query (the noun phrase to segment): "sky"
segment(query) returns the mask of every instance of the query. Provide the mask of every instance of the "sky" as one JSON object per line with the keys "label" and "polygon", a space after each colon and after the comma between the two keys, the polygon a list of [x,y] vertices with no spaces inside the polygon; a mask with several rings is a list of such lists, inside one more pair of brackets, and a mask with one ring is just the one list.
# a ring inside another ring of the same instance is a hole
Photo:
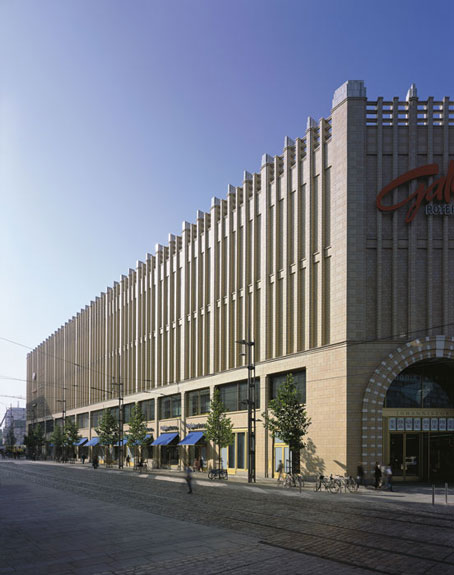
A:
{"label": "sky", "polygon": [[7,396],[26,396],[26,354],[125,274],[159,244],[167,244],[169,234],[180,234],[183,221],[194,222],[197,210],[209,211],[212,196],[225,198],[228,185],[242,185],[243,171],[259,172],[262,154],[282,154],[284,137],[304,137],[308,115],[317,120],[330,115],[333,92],[347,80],[365,80],[368,97],[404,98],[411,83],[416,83],[419,98],[454,96],[452,24],[454,3],[449,0],[427,2],[400,0],[379,3],[350,0],[165,0],[0,0],[0,421],[7,405],[25,405],[25,401]]}

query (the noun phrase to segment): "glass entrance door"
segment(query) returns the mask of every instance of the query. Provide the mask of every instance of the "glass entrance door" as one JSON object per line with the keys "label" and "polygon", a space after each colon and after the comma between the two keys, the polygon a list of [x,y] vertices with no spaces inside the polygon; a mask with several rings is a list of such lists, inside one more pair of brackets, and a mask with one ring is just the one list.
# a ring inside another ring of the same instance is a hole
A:
{"label": "glass entrance door", "polygon": [[393,474],[394,477],[401,477],[408,480],[419,480],[422,471],[421,460],[422,443],[420,433],[390,433],[390,461]]}

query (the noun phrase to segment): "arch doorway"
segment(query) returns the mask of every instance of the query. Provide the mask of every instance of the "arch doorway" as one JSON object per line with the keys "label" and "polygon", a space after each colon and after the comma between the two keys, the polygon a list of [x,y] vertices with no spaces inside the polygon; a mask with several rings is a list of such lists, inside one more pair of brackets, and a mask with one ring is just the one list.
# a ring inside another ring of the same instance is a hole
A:
{"label": "arch doorway", "polygon": [[429,358],[418,361],[401,371],[392,381],[386,393],[383,405],[383,455],[384,463],[391,463],[394,479],[406,481],[454,481],[454,360],[446,358]]}

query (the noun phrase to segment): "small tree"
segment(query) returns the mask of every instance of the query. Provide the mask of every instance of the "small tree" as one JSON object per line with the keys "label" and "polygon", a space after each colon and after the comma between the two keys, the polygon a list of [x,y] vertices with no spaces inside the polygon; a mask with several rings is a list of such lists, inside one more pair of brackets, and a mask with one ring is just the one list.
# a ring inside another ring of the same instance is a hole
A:
{"label": "small tree", "polygon": [[129,429],[127,441],[127,444],[129,448],[133,449],[134,455],[134,463],[136,466],[137,449],[138,445],[142,446],[145,441],[147,433],[147,427],[145,417],[139,404],[140,403],[135,403],[131,413],[131,417],[129,421]]}
{"label": "small tree", "polygon": [[75,444],[82,438],[79,434],[79,430],[75,422],[70,419],[66,420],[63,432],[64,436],[64,447],[67,448],[73,449]]}
{"label": "small tree", "polygon": [[55,453],[56,457],[60,457],[62,454],[63,447],[65,443],[65,438],[62,426],[60,425],[56,425],[52,433],[50,438],[55,448]]}
{"label": "small tree", "polygon": [[298,391],[294,382],[292,374],[288,374],[285,382],[278,388],[277,397],[269,402],[268,411],[262,414],[265,421],[265,428],[275,436],[279,436],[282,441],[288,445],[292,456],[292,473],[299,473],[300,469],[300,452],[305,446],[304,438],[311,422],[306,413],[305,405],[300,402]]}
{"label": "small tree", "polygon": [[233,443],[234,439],[234,435],[232,431],[233,425],[231,421],[225,414],[225,407],[220,398],[220,391],[216,388],[211,402],[209,414],[206,423],[205,437],[209,440],[214,442],[218,446],[219,470],[221,467],[221,449]]}
{"label": "small tree", "polygon": [[12,450],[16,443],[16,438],[14,434],[14,427],[11,425],[8,429],[8,430],[5,437],[5,445],[7,449],[7,450],[12,451]]}
{"label": "small tree", "polygon": [[[101,444],[112,448],[119,440],[119,430],[118,423],[109,409],[105,409],[98,425],[95,430],[98,435]],[[107,450],[106,457],[106,462],[111,463],[111,457],[110,450]]]}
{"label": "small tree", "polygon": [[34,441],[35,447],[36,450],[35,455],[40,455],[42,447],[45,443],[45,435],[44,430],[41,424],[38,424],[33,430]]}

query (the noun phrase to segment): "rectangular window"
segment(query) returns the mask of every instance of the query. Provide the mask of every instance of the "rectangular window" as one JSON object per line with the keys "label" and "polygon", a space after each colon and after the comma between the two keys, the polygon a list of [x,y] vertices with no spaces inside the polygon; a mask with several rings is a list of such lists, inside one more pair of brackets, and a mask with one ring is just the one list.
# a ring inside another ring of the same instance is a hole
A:
{"label": "rectangular window", "polygon": [[203,414],[209,412],[210,407],[210,395],[209,388],[205,388],[205,389],[188,392],[187,397],[188,415],[190,416]]}
{"label": "rectangular window", "polygon": [[124,423],[129,423],[131,418],[133,409],[134,409],[135,403],[132,403],[124,405],[123,410],[123,419]]}
{"label": "rectangular window", "polygon": [[93,428],[98,427],[100,421],[102,416],[103,410],[98,410],[91,413],[91,421],[92,419],[91,427]]}
{"label": "rectangular window", "polygon": [[87,413],[77,414],[77,426],[79,429],[84,428],[88,428],[89,426],[89,414]]}
{"label": "rectangular window", "polygon": [[[300,402],[302,403],[306,403],[306,374],[305,370],[297,372],[291,372],[293,379],[296,386]],[[288,373],[278,374],[270,376],[270,399],[275,399],[277,396],[277,392],[279,388],[286,380],[287,376],[290,372]]]}
{"label": "rectangular window", "polygon": [[228,467],[233,468],[235,468],[235,441],[230,445],[228,447]]}
{"label": "rectangular window", "polygon": [[147,400],[140,402],[140,406],[144,415],[146,421],[151,421],[155,419],[155,400],[153,399],[149,399],[151,400]]}
{"label": "rectangular window", "polygon": [[181,394],[176,394],[171,396],[165,397],[160,400],[160,419],[167,419],[171,418],[180,417],[181,413]]}
{"label": "rectangular window", "polygon": [[237,434],[237,468],[241,469],[245,469],[245,433],[243,432]]}
{"label": "rectangular window", "polygon": [[[219,386],[220,398],[224,406],[226,411],[243,411],[248,409],[247,401],[248,397],[247,381],[243,381]],[[255,394],[255,408],[260,409],[260,379],[256,377]]]}

